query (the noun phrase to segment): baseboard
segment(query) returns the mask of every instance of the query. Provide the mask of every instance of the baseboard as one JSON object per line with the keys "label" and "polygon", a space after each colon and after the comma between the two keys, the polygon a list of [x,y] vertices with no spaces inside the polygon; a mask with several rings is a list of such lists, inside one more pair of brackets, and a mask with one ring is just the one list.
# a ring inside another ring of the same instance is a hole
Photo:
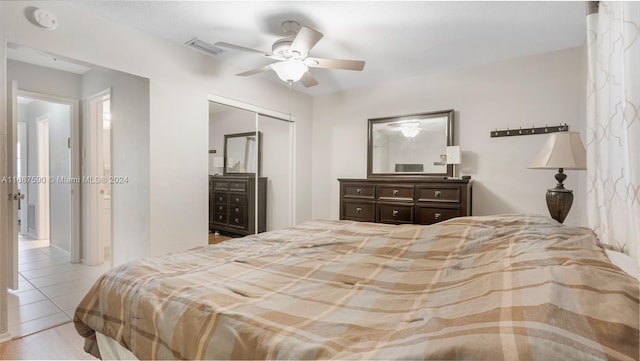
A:
{"label": "baseboard", "polygon": [[37,240],[37,234],[36,230],[32,228],[28,228],[27,232],[25,234],[29,237],[35,240]]}
{"label": "baseboard", "polygon": [[51,243],[51,240],[49,243],[49,246],[54,248],[58,250],[63,252],[70,257],[70,251],[64,249],[56,245]]}
{"label": "baseboard", "polygon": [[0,334],[0,343],[3,343],[11,340],[12,338],[10,333],[8,332],[4,332],[6,333]]}

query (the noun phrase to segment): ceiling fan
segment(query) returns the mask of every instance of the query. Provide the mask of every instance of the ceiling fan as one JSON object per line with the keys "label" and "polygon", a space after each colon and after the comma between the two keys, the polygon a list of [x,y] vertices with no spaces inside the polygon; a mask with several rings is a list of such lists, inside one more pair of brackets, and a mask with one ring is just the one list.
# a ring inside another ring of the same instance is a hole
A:
{"label": "ceiling fan", "polygon": [[364,68],[365,62],[358,60],[330,59],[310,57],[309,52],[323,36],[323,34],[306,26],[301,26],[297,21],[285,21],[281,25],[287,37],[274,41],[271,53],[217,41],[215,45],[220,47],[257,54],[276,60],[277,62],[258,68],[237,74],[239,76],[247,76],[270,70],[274,70],[281,80],[288,82],[295,82],[299,80],[306,87],[316,86],[318,82],[308,68],[319,68],[338,69],[360,71]]}

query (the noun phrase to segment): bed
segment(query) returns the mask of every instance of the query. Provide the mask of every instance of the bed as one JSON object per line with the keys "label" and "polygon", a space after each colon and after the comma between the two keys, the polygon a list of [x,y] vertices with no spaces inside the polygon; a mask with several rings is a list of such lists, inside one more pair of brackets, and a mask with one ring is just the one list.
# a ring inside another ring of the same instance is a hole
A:
{"label": "bed", "polygon": [[76,329],[85,339],[85,350],[99,356],[96,339],[118,344],[139,359],[327,359],[594,360],[637,360],[639,356],[639,281],[612,263],[590,229],[564,226],[545,216],[513,215],[456,218],[430,226],[410,225],[390,225],[348,221],[312,221],[286,229],[249,236],[166,256],[141,260],[114,268],[99,279],[77,307],[74,319]]}

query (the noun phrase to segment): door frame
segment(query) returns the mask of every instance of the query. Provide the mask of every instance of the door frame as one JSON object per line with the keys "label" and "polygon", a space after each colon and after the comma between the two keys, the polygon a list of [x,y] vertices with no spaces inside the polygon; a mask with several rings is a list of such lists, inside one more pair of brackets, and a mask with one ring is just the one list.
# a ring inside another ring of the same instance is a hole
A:
{"label": "door frame", "polygon": [[[70,130],[71,184],[71,220],[70,259],[71,263],[80,263],[80,243],[81,213],[80,194],[81,179],[80,134],[79,100],[75,99],[25,90],[21,90],[18,83],[18,87],[17,94],[12,95],[17,99],[18,96],[42,101],[66,105],[70,107]],[[15,157],[14,157],[8,161],[15,162]]]}
{"label": "door frame", "polygon": [[[37,167],[37,179],[48,180],[50,175],[49,146],[49,115],[44,115],[36,118]],[[50,182],[43,181],[38,183],[38,206],[35,216],[37,233],[36,237],[39,239],[50,239]]]}

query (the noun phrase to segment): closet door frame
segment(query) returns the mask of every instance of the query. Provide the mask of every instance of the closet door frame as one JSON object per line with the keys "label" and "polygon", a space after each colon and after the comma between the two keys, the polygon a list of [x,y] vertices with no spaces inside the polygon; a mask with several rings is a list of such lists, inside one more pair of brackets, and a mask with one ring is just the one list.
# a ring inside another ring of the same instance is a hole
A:
{"label": "closet door frame", "polygon": [[[289,192],[289,226],[296,225],[296,144],[296,129],[295,118],[293,115],[265,108],[238,100],[213,94],[208,94],[208,101],[243,110],[255,113],[255,132],[259,131],[260,116],[261,116],[289,123],[289,156],[290,182],[291,186]],[[255,219],[258,220],[258,198],[256,195],[255,200]],[[258,179],[259,174],[255,173],[255,194],[258,194]],[[259,227],[255,227],[256,235]],[[260,169],[260,164],[257,164],[257,169]],[[256,149],[260,149],[259,143]],[[259,163],[259,157],[256,157]]]}

